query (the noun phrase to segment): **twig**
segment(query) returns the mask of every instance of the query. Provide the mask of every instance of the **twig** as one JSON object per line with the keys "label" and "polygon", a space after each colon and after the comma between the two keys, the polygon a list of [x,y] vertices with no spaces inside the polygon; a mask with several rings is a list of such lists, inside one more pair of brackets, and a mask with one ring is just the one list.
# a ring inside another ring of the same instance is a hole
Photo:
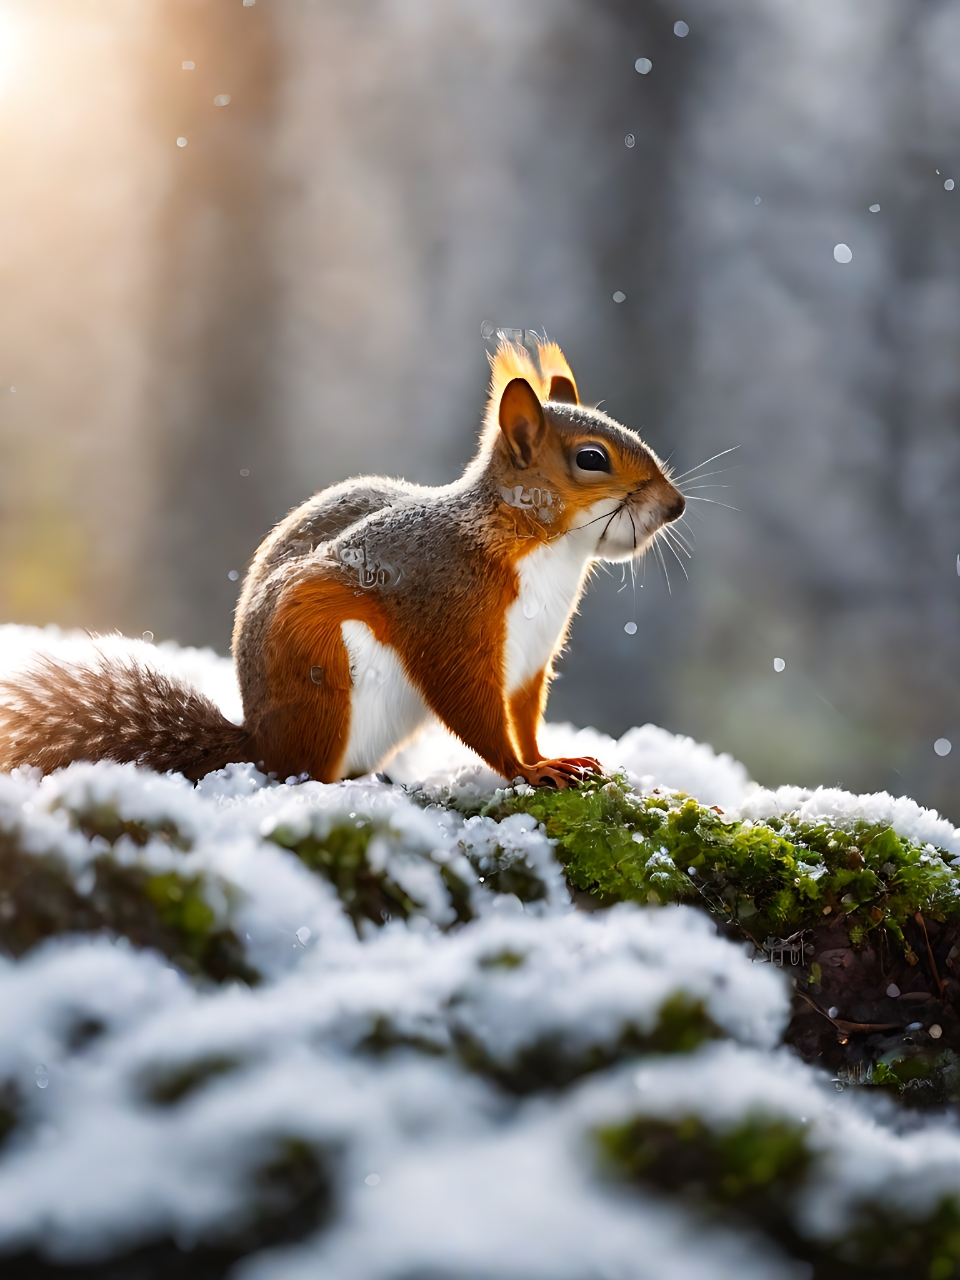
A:
{"label": "twig", "polygon": [[933,951],[929,939],[928,932],[921,911],[918,910],[915,917],[923,931],[931,969],[939,991],[940,996],[942,999],[944,995],[945,985],[939,975]]}
{"label": "twig", "polygon": [[803,1000],[830,1022],[840,1031],[848,1034],[852,1032],[873,1032],[902,1029],[902,1024],[898,1023],[888,1024],[874,1024],[850,1022],[832,1017],[807,994],[797,989],[794,993]]}

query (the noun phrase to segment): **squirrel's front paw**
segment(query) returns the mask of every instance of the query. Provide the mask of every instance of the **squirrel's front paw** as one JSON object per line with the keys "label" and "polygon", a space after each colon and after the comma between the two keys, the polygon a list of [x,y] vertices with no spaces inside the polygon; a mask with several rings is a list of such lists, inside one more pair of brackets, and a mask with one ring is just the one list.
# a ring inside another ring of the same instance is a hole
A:
{"label": "squirrel's front paw", "polygon": [[562,790],[583,781],[591,774],[598,774],[602,772],[602,767],[596,759],[589,757],[563,758],[541,760],[535,765],[525,767],[522,775],[529,784],[536,787],[551,787]]}

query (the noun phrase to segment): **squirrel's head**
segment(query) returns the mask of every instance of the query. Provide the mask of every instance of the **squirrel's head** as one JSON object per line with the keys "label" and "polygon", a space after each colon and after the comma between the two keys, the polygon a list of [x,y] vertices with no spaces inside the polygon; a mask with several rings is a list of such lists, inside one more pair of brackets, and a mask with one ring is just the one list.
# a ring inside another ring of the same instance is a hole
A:
{"label": "squirrel's head", "polygon": [[538,369],[527,349],[503,342],[492,360],[492,380],[486,432],[493,476],[505,505],[527,511],[527,528],[548,540],[569,536],[582,544],[585,555],[606,560],[627,560],[642,554],[662,526],[682,516],[686,502],[654,452],[636,434],[599,411],[580,404],[574,376],[556,343],[542,343],[538,350]]}

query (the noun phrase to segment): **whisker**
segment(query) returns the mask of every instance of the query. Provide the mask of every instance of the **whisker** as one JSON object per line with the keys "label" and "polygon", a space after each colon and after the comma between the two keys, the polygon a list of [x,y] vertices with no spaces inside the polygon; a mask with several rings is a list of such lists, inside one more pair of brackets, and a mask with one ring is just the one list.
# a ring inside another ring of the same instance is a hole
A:
{"label": "whisker", "polygon": [[677,480],[683,480],[711,462],[716,460],[733,452],[741,446],[733,446],[707,459],[703,462],[683,473],[679,476],[672,478],[672,483],[676,484]]}
{"label": "whisker", "polygon": [[[610,516],[598,543],[603,541],[614,519],[618,518],[623,511],[627,508],[629,500],[629,495]],[[631,518],[631,525],[632,523],[632,515]]]}
{"label": "whisker", "polygon": [[660,561],[661,567],[664,573],[668,589],[668,593],[672,595],[672,590],[668,573],[660,545],[656,535],[654,535],[653,546],[656,553]]}
{"label": "whisker", "polygon": [[688,543],[686,537],[677,527],[677,522],[672,522],[669,527],[671,536],[676,538],[688,553],[692,553],[693,548]]}
{"label": "whisker", "polygon": [[[665,526],[662,530],[665,540],[673,547],[676,534]],[[682,552],[688,559],[692,559],[692,552],[682,543],[678,542],[676,544]]]}
{"label": "whisker", "polygon": [[[689,473],[685,480],[702,480],[707,479],[715,475],[728,474],[735,470],[743,469],[741,463],[724,468],[720,468],[712,472],[707,472],[697,475],[698,474]],[[679,480],[676,486],[679,487]]]}
{"label": "whisker", "polygon": [[[685,566],[672,543],[665,536],[664,540],[664,544],[670,549],[681,568],[687,581],[689,580]],[[666,533],[665,527],[661,532]]]}
{"label": "whisker", "polygon": [[727,489],[732,486],[725,484],[712,483],[714,484],[693,485],[679,490],[683,493],[692,492],[699,489],[714,488],[723,488]]}
{"label": "whisker", "polygon": [[739,512],[741,509],[735,507],[718,501],[693,495],[689,495],[691,501],[698,501],[715,505],[719,505],[728,509]]}
{"label": "whisker", "polygon": [[[609,518],[602,514],[584,524],[577,526],[566,531],[565,536],[589,527],[593,524]],[[619,513],[626,505],[629,499],[629,495],[612,514],[611,518]]]}

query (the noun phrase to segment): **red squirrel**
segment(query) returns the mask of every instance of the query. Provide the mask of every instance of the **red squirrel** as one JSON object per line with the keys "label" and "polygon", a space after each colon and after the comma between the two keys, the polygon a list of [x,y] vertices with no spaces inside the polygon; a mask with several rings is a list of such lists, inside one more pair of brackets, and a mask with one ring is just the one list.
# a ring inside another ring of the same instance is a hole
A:
{"label": "red squirrel", "polygon": [[0,769],[32,764],[47,772],[76,760],[134,761],[196,779],[231,762],[251,761],[280,778],[305,775],[325,783],[369,773],[416,732],[432,712],[501,776],[562,788],[600,767],[594,759],[543,759],[536,738],[553,669],[593,562],[635,560],[650,545],[658,529],[682,515],[685,500],[639,435],[580,402],[573,374],[557,344],[543,342],[534,356],[524,347],[503,342],[492,359],[491,389],[479,450],[459,481],[434,489],[376,476],[351,480],[321,491],[282,520],[260,546],[246,575],[236,613],[233,649],[244,708],[244,725],[233,724],[201,693],[137,660],[99,654],[80,664],[39,658],[27,672],[0,680]]}

